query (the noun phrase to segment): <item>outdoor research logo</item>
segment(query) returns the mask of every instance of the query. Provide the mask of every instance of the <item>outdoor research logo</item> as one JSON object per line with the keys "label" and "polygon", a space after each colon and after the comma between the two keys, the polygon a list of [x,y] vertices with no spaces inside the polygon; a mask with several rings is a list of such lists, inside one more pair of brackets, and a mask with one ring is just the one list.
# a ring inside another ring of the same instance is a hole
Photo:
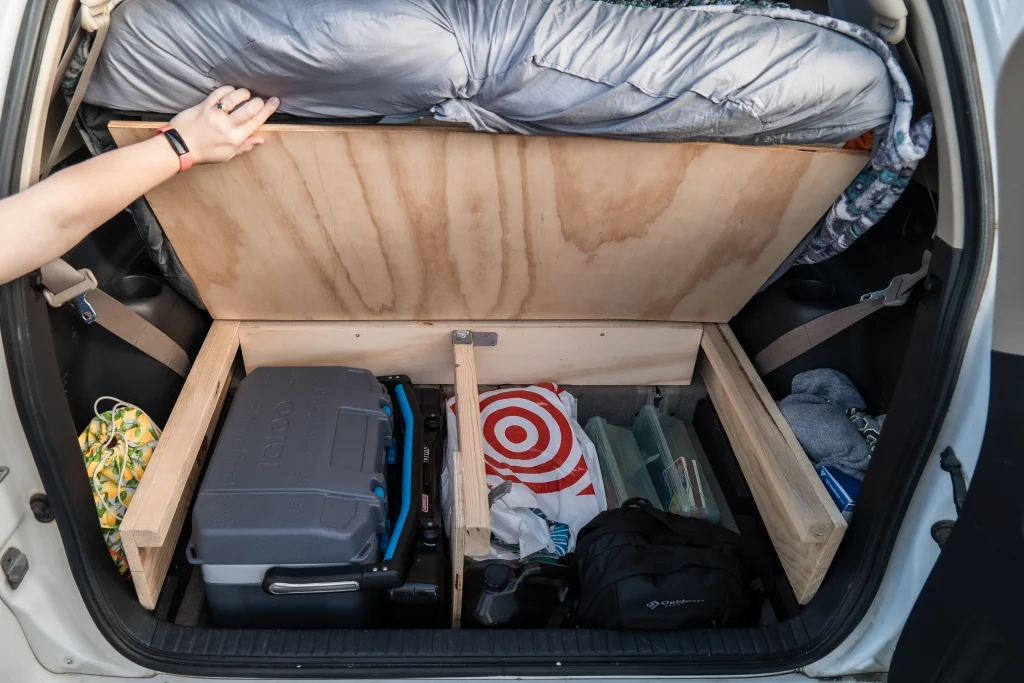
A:
{"label": "outdoor research logo", "polygon": [[646,606],[650,611],[658,608],[667,608],[676,607],[688,604],[704,603],[704,599],[678,599],[676,600],[667,600],[659,601],[655,600],[648,602]]}

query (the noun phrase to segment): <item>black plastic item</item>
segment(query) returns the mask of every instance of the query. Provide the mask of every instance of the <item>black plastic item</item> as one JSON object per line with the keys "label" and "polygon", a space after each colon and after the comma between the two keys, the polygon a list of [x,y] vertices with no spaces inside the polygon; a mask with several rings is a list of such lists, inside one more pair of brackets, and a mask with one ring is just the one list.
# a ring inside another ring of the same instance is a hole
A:
{"label": "black plastic item", "polygon": [[45,523],[50,523],[55,519],[48,499],[45,494],[35,494],[30,499],[29,504],[35,518],[38,522]]}
{"label": "black plastic item", "polygon": [[572,573],[569,567],[559,563],[540,561],[522,563],[500,560],[487,560],[470,565],[465,572],[463,624],[485,627],[530,628],[545,628],[569,594]]}
{"label": "black plastic item", "polygon": [[[76,428],[81,431],[93,417],[94,402],[98,396],[114,396],[142,407],[157,425],[165,425],[183,385],[183,379],[171,370],[98,325],[84,325],[70,306],[50,311],[68,399]],[[137,271],[133,265],[132,274],[111,276],[104,288],[109,294],[169,336],[194,358],[211,324],[208,316],[195,308],[155,273]],[[83,251],[82,258],[72,263],[81,267],[94,266],[94,262],[83,257],[93,255]]]}
{"label": "black plastic item", "polygon": [[109,291],[115,298],[166,334],[186,351],[192,351],[204,338],[209,325],[206,314],[198,310],[175,290],[167,284],[164,278],[154,273],[137,273],[123,275],[114,279]]}
{"label": "black plastic item", "polygon": [[422,475],[423,487],[421,505],[420,526],[412,562],[403,585],[389,589],[390,611],[390,623],[405,628],[442,628],[447,625],[449,612],[445,607],[445,588],[447,581],[445,548],[440,500],[441,488],[441,472],[444,450],[444,439],[440,419],[443,409],[444,398],[440,389],[422,388],[416,392],[422,415],[423,432],[422,439]]}
{"label": "black plastic item", "polygon": [[571,565],[574,574],[573,607],[568,625],[587,628],[675,630],[685,628],[743,627],[757,625],[763,593],[752,588],[752,584],[762,578],[764,570],[754,548],[739,534],[701,519],[678,516],[659,510],[644,499],[635,498],[625,502],[620,508],[602,512],[580,531]]}

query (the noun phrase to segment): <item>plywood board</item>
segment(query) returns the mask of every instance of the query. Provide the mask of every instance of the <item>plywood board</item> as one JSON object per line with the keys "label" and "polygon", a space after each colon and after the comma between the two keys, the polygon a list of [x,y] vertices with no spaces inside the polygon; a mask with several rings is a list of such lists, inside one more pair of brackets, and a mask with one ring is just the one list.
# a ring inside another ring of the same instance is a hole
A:
{"label": "plywood board", "polygon": [[238,352],[238,321],[215,321],[187,378],[150,462],[120,526],[120,534],[140,603],[147,609],[155,608],[185,518],[204,455],[227,394],[232,367]]}
{"label": "plywood board", "polygon": [[[146,196],[214,318],[270,320],[610,319],[621,320],[728,321],[807,233],[868,160],[865,153],[838,149],[740,146],[711,143],[644,143],[587,138],[492,135],[432,127],[332,127],[269,125],[260,130],[267,144],[225,164],[197,167],[152,190]],[[109,131],[121,146],[150,137],[158,123],[112,122]]]}
{"label": "plywood board", "polygon": [[722,423],[780,560],[799,602],[804,605],[812,598],[820,585],[844,534],[847,525],[816,474],[810,461],[744,352],[727,325],[707,325],[704,332],[699,366],[710,396]]}
{"label": "plywood board", "polygon": [[690,383],[700,343],[701,326],[687,323],[616,323],[492,322],[442,321],[434,323],[345,323],[339,322],[303,323],[254,322],[240,324],[239,338],[247,373],[260,366],[296,366],[345,365],[369,369],[376,374],[406,374],[417,384],[451,384],[454,380],[451,345],[452,330],[463,329],[496,332],[499,345],[481,350],[476,354],[476,372],[480,384],[526,384],[542,382],[581,385],[677,385]]}

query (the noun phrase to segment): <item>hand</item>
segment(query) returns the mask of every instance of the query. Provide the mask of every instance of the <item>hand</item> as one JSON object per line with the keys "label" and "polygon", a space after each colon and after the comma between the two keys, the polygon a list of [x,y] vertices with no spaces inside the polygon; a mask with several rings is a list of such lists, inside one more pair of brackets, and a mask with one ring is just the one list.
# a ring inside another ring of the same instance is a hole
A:
{"label": "hand", "polygon": [[192,153],[193,163],[212,163],[226,161],[263,143],[265,139],[253,134],[279,106],[280,100],[274,96],[265,102],[259,97],[251,98],[251,93],[246,89],[237,89],[231,86],[222,86],[214,91],[201,103],[176,115],[170,123],[179,133]]}

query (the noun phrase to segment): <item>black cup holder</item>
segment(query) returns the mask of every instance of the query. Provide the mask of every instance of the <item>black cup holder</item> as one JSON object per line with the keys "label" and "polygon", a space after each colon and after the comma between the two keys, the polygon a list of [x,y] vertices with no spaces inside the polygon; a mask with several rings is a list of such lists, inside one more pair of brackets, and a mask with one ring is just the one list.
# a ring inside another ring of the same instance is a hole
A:
{"label": "black cup holder", "polygon": [[819,280],[809,279],[791,281],[785,287],[785,294],[788,299],[800,304],[821,306],[829,303],[836,291],[833,285]]}
{"label": "black cup holder", "polygon": [[144,275],[130,275],[121,278],[115,282],[115,289],[117,293],[125,298],[132,299],[151,299],[157,297],[162,293],[163,289],[162,285],[154,279]]}

